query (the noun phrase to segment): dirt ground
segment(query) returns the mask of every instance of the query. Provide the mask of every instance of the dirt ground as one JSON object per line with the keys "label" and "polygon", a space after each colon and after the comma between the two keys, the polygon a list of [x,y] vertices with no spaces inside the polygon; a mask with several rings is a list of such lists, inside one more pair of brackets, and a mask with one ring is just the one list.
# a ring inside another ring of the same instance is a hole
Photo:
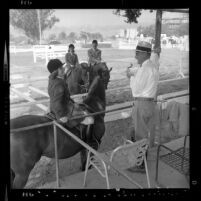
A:
{"label": "dirt ground", "polygon": [[[111,150],[122,144],[123,144],[123,137],[129,139],[130,139],[129,133],[132,125],[132,121],[131,118],[129,118],[122,120],[122,119],[114,121],[107,122],[106,125],[106,130],[105,134],[102,139],[102,142],[99,149],[100,152],[106,152]],[[38,163],[36,165],[30,174],[28,182],[25,188],[39,188],[44,185],[48,183],[55,182],[56,178],[55,159],[50,159],[46,157],[42,157]],[[63,177],[69,176],[76,173],[81,172],[80,167],[81,163],[80,161],[80,157],[79,153],[71,158],[59,160],[59,174],[60,178],[65,178]],[[171,125],[164,121],[162,124],[162,132],[161,143],[165,143],[177,138],[177,136],[171,133],[170,132]],[[158,140],[159,132],[157,129],[155,139],[156,143]]]}
{"label": "dirt ground", "polygon": [[[123,87],[129,85],[129,81],[126,77],[125,73],[126,67],[130,65],[130,63],[134,61],[134,50],[121,50],[105,49],[103,52],[103,58],[107,63],[109,67],[113,67],[111,75],[111,81],[109,84],[109,88]],[[45,76],[49,77],[45,66],[44,61],[39,60],[37,63],[33,63],[33,56],[31,52],[21,53],[15,55],[11,55],[10,62],[11,67],[10,72],[11,75],[22,75],[22,80],[29,79],[36,77]],[[131,118],[122,120],[118,120],[106,123],[106,132],[103,138],[99,151],[102,152],[108,151],[123,143],[122,137],[128,137],[131,124]],[[48,182],[55,181],[55,163],[54,159],[50,159],[43,156],[31,172],[26,188],[34,188],[39,187]],[[163,50],[160,59],[160,80],[175,78],[178,74],[178,70],[181,54],[178,50],[172,49],[174,50]],[[60,160],[59,163],[59,170],[60,177],[64,177],[80,171],[80,156],[78,154],[68,159]],[[158,95],[188,89],[189,85],[189,79],[185,79],[183,80],[178,80],[167,83],[159,83]],[[124,90],[120,91],[115,91],[107,93],[107,106],[132,100],[131,91],[129,90]],[[32,114],[40,113],[41,111],[35,106],[30,107],[25,107],[23,109],[16,109],[11,111],[11,118],[27,113]],[[188,63],[188,53],[183,52],[182,59],[183,71],[185,75],[188,75],[189,68]],[[36,81],[30,85],[47,92],[47,80],[43,81]],[[77,50],[79,60],[86,60],[86,50]],[[45,98],[34,93],[30,94],[37,100],[43,99]],[[21,102],[24,100],[17,98],[11,100],[11,104]],[[26,84],[25,87],[20,88],[20,92],[27,92]],[[11,80],[11,87],[14,82],[16,80]],[[167,141],[169,139],[163,139]]]}

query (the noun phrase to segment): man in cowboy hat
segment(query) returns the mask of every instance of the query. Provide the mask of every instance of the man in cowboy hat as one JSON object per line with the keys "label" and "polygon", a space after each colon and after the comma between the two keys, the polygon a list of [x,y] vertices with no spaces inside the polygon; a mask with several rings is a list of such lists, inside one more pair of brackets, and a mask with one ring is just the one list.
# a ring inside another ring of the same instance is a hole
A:
{"label": "man in cowboy hat", "polygon": [[[132,112],[132,117],[134,124],[134,130],[131,131],[131,138],[134,142],[143,138],[149,138],[150,147],[153,146],[155,134],[155,119],[154,121],[155,106],[156,102],[153,100],[156,100],[157,87],[159,78],[159,65],[158,58],[161,49],[155,49],[153,54],[151,55],[152,50],[151,49],[152,45],[149,43],[144,41],[140,41],[136,48],[135,58],[140,66],[137,70],[134,71],[129,68],[127,70],[127,77],[130,78],[130,85],[134,101]],[[140,168],[144,168],[143,164]]]}

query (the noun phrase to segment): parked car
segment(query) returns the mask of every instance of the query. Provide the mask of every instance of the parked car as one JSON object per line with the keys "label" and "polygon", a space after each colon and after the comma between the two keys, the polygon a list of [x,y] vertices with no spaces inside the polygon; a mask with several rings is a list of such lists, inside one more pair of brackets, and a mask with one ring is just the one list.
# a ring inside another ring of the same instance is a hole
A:
{"label": "parked car", "polygon": [[51,45],[54,45],[61,44],[61,42],[54,40],[51,41],[47,44]]}

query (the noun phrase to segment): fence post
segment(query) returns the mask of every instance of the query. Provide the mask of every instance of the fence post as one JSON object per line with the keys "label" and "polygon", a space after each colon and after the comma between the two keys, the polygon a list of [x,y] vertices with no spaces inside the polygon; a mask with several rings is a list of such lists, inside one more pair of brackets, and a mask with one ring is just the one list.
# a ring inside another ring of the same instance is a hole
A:
{"label": "fence post", "polygon": [[35,47],[33,45],[33,51],[34,63],[36,63],[36,56]]}
{"label": "fence post", "polygon": [[160,10],[157,10],[156,15],[155,30],[155,43],[154,48],[161,48],[161,40],[160,42],[161,38],[161,34],[162,22],[162,10],[158,9]]}
{"label": "fence post", "polygon": [[48,58],[49,50],[48,48],[50,47],[46,46],[45,47],[45,56],[46,66],[48,62]]}
{"label": "fence post", "polygon": [[57,129],[55,124],[53,121],[54,133],[54,140],[55,154],[56,169],[56,182],[58,189],[60,187],[59,176],[59,164],[58,157],[57,142],[57,130],[55,129]]}

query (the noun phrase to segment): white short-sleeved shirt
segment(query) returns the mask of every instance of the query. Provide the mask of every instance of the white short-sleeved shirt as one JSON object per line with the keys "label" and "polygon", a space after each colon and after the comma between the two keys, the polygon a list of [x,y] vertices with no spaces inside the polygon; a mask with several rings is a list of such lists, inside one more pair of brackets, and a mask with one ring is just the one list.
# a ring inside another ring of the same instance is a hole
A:
{"label": "white short-sleeved shirt", "polygon": [[157,90],[157,87],[159,79],[159,58],[157,54],[155,53],[153,53],[150,58],[143,63],[141,67],[137,69],[137,71],[134,76],[131,76],[130,81],[130,85],[132,92],[133,97],[134,97],[155,98]]}

